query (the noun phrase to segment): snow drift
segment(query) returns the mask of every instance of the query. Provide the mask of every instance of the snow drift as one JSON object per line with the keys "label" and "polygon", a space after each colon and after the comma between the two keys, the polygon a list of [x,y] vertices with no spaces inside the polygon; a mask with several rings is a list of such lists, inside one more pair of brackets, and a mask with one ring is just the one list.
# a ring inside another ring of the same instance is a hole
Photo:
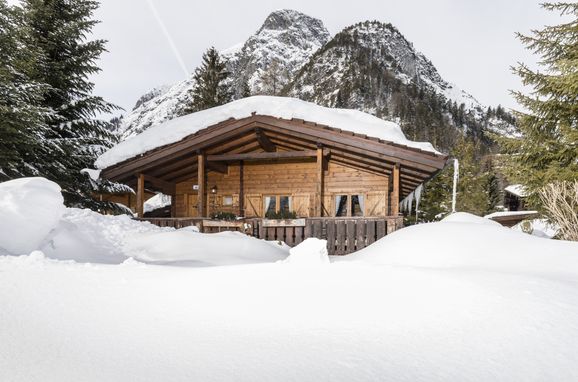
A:
{"label": "snow drift", "polygon": [[18,255],[27,254],[34,250],[38,250],[49,259],[68,260],[85,263],[119,264],[132,257],[141,261],[159,263],[198,266],[243,264],[265,262],[273,262],[284,259],[289,255],[287,246],[276,245],[238,233],[226,232],[215,234],[199,234],[194,226],[176,230],[172,228],[158,227],[146,222],[135,221],[126,215],[116,216],[107,216],[85,209],[65,208],[59,185],[43,178],[27,178],[0,183],[0,254]]}
{"label": "snow drift", "polygon": [[124,244],[125,255],[146,262],[161,264],[176,263],[200,266],[213,265],[227,265],[263,262],[272,262],[287,258],[287,251],[284,247],[271,245],[262,240],[251,237],[239,232],[224,232],[209,234],[198,233],[187,230],[178,230],[176,231],[134,235]]}
{"label": "snow drift", "polygon": [[578,243],[544,239],[504,227],[494,221],[465,213],[455,213],[436,223],[430,223],[411,226],[388,235],[372,245],[345,258],[345,260],[358,260],[375,264],[429,268],[454,268],[542,275],[557,277],[564,276],[578,280]]}
{"label": "snow drift", "polygon": [[5,252],[13,254],[27,254],[38,247],[51,230],[55,227],[65,210],[59,185],[43,178],[22,178],[16,180],[0,183],[0,253]]}
{"label": "snow drift", "polygon": [[240,119],[249,117],[253,114],[272,116],[285,119],[301,119],[381,139],[431,152],[438,153],[429,142],[415,142],[407,139],[399,126],[395,122],[386,121],[369,114],[356,110],[328,108],[294,98],[267,96],[253,96],[234,101],[224,105],[201,111],[170,120],[150,128],[138,135],[121,142],[100,156],[95,163],[97,168],[103,169],[161,146],[177,142],[190,135],[202,129],[226,120],[230,118]]}

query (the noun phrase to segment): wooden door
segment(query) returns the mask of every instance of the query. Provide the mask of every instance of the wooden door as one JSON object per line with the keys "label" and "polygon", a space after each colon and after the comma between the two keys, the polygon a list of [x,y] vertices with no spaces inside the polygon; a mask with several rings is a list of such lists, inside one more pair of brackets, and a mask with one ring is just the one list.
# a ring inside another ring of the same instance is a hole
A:
{"label": "wooden door", "polygon": [[198,217],[198,195],[196,194],[187,194],[186,197],[186,216],[189,217]]}
{"label": "wooden door", "polygon": [[364,213],[366,217],[377,216],[387,216],[387,191],[375,191],[373,192],[367,192],[365,200],[365,209]]}
{"label": "wooden door", "polygon": [[292,197],[292,210],[296,213],[298,217],[310,217],[310,204],[311,194],[294,194]]}
{"label": "wooden door", "polygon": [[248,194],[245,198],[245,217],[263,217],[263,200],[262,195],[258,194]]}

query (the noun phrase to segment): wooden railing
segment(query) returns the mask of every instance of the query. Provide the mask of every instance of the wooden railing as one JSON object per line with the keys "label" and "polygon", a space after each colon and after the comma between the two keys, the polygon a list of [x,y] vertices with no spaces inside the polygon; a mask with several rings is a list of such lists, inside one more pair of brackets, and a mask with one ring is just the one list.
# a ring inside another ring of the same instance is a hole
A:
{"label": "wooden railing", "polygon": [[314,237],[327,240],[328,251],[330,255],[345,255],[362,249],[392,232],[403,227],[403,217],[396,217],[340,218],[342,217],[328,218],[309,218],[285,220],[263,219],[246,219],[238,221],[220,221],[197,218],[142,218],[137,220],[147,221],[158,226],[180,228],[193,225],[197,226],[201,232],[210,233],[225,231],[239,231],[261,239],[282,241],[290,246],[294,246],[306,239]]}

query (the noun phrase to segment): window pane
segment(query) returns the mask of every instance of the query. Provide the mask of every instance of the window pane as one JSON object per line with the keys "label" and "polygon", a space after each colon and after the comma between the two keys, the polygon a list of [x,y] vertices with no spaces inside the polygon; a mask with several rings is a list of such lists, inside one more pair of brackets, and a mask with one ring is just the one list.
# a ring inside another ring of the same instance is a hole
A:
{"label": "window pane", "polygon": [[233,197],[231,196],[223,196],[223,205],[225,206],[229,206],[233,205]]}
{"label": "window pane", "polygon": [[347,216],[348,196],[346,195],[339,195],[337,196],[336,197],[336,215],[334,216]]}
{"label": "window pane", "polygon": [[352,216],[364,216],[363,209],[364,211],[364,204],[363,195],[352,195],[351,200]]}
{"label": "window pane", "polygon": [[285,213],[286,213],[290,212],[291,208],[290,201],[290,197],[288,196],[280,196],[279,205],[280,203],[280,212]]}
{"label": "window pane", "polygon": [[269,196],[265,197],[265,215],[273,213],[273,215],[276,211],[276,197],[274,196]]}

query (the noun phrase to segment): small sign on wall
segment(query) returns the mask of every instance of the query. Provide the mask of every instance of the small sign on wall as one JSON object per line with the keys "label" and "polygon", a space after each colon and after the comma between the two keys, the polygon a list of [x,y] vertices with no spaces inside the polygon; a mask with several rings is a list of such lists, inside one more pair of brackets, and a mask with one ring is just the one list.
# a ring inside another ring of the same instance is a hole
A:
{"label": "small sign on wall", "polygon": [[199,186],[200,185],[197,184],[193,185],[193,190],[199,190]]}

